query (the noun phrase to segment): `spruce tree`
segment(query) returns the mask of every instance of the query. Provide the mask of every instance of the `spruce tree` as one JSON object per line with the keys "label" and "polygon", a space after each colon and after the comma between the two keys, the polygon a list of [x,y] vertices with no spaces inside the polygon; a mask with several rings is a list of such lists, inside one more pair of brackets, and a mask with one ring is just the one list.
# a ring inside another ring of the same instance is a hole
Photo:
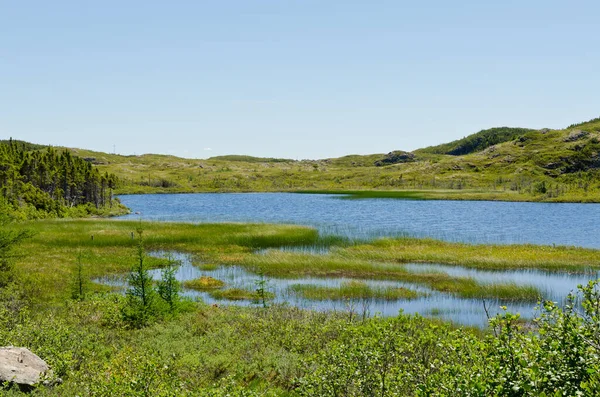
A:
{"label": "spruce tree", "polygon": [[148,325],[156,316],[157,308],[156,292],[153,288],[153,282],[145,262],[145,252],[143,242],[143,231],[140,227],[137,231],[138,239],[136,261],[132,268],[128,278],[129,288],[126,294],[126,304],[123,310],[125,320],[133,327],[138,328]]}

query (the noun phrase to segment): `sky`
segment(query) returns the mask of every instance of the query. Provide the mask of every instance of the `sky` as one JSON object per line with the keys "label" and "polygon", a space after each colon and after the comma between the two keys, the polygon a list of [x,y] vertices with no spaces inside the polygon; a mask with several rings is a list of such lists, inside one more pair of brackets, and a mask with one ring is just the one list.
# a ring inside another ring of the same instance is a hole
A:
{"label": "sky", "polygon": [[499,126],[560,128],[600,116],[600,1],[362,0],[186,0],[20,1],[0,0],[0,139],[14,138],[40,143],[124,154],[161,153],[196,158],[233,154],[300,159],[314,159],[415,149],[458,139],[482,129]]}

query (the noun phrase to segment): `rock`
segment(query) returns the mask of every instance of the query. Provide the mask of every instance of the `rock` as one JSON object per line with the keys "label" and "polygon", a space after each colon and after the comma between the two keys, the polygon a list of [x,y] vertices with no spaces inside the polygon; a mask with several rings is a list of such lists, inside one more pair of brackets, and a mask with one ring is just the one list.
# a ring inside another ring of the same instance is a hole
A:
{"label": "rock", "polygon": [[576,141],[585,137],[589,134],[588,132],[580,130],[574,130],[569,133],[569,135],[565,138],[564,142],[571,142]]}
{"label": "rock", "polygon": [[544,128],[538,131],[543,134],[548,134],[546,133],[550,132],[550,129],[548,128]]}
{"label": "rock", "polygon": [[49,372],[49,367],[45,361],[25,348],[9,346],[11,347],[0,347],[0,383],[5,382],[13,382],[20,386],[30,387],[39,383],[43,376]]}
{"label": "rock", "polygon": [[413,153],[402,151],[394,151],[389,153],[381,160],[375,161],[375,166],[381,166],[393,164],[410,162],[414,161],[415,157]]}

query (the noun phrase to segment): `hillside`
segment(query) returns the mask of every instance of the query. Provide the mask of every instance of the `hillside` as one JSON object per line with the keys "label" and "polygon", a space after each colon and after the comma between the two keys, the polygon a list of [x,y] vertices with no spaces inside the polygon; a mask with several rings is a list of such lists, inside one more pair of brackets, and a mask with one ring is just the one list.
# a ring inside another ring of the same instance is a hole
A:
{"label": "hillside", "polygon": [[600,119],[594,119],[587,122],[575,124],[564,129],[551,129],[536,130],[504,127],[488,129],[449,143],[417,150],[411,153],[396,150],[386,154],[350,155],[338,158],[299,161],[236,155],[215,157],[207,159],[186,159],[173,156],[150,154],[135,156],[126,156],[96,152],[82,149],[69,149],[74,155],[84,158],[93,164],[102,172],[114,173],[121,181],[117,193],[182,192],[314,191],[352,191],[359,190],[419,192],[418,196],[424,198],[459,199],[489,199],[496,200],[600,202]]}
{"label": "hillside", "polygon": [[253,163],[262,163],[260,162],[271,163],[291,162],[295,160],[290,159],[276,158],[265,158],[243,155],[224,155],[222,156],[217,156],[211,157],[207,160],[237,161]]}
{"label": "hillside", "polygon": [[424,153],[439,154],[446,154],[455,156],[464,155],[481,151],[493,145],[514,140],[534,130],[521,128],[500,127],[480,131],[462,139],[439,145],[420,149],[416,152]]}

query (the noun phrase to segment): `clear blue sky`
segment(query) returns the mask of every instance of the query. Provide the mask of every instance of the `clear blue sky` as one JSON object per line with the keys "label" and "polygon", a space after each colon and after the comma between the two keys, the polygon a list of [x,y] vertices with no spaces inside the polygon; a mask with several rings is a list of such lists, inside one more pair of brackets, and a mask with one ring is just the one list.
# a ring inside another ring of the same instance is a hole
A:
{"label": "clear blue sky", "polygon": [[192,157],[234,154],[296,158],[319,158],[414,149],[456,139],[485,128],[496,126],[550,127],[555,128],[600,116],[600,1],[518,1],[286,0],[62,1],[0,0],[0,138],[12,137],[40,143],[92,149],[126,154],[161,153]]}

